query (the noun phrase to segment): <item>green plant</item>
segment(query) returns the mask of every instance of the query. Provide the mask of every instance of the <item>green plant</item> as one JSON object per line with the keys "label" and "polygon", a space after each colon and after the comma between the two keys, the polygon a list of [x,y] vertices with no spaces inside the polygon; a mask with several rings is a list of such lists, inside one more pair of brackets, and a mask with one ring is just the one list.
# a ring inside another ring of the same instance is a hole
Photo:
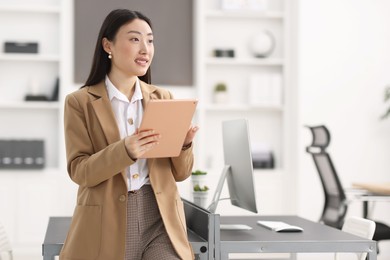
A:
{"label": "green plant", "polygon": [[200,192],[204,192],[209,190],[208,186],[204,186],[202,187],[198,184],[197,184],[193,187],[194,191]]}
{"label": "green plant", "polygon": [[197,171],[193,171],[192,174],[193,175],[206,175],[207,173],[207,172],[199,170],[195,170]]}
{"label": "green plant", "polygon": [[[390,85],[388,85],[385,87],[384,96],[384,103],[386,104],[390,103]],[[381,117],[381,119],[385,119],[390,116],[390,106],[389,106],[386,111]]]}
{"label": "green plant", "polygon": [[214,89],[216,93],[217,92],[223,92],[227,91],[227,87],[226,84],[221,82],[221,83],[216,84]]}

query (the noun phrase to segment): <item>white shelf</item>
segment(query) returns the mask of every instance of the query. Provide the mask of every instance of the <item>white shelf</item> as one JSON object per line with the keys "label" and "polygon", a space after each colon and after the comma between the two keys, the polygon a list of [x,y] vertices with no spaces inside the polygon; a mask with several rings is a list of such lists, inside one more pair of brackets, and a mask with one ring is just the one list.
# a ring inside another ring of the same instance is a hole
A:
{"label": "white shelf", "polygon": [[229,111],[250,111],[254,110],[275,111],[280,112],[284,111],[282,106],[277,106],[259,105],[255,105],[235,104],[222,105],[218,104],[210,104],[204,106],[204,109],[208,111],[216,111],[214,112],[222,111],[220,112]]}
{"label": "white shelf", "polygon": [[233,10],[229,11],[217,10],[211,10],[206,12],[206,17],[211,18],[222,18],[243,19],[283,19],[284,17],[284,13],[280,12],[264,11],[243,11],[239,10],[235,11]]}
{"label": "white shelf", "polygon": [[284,170],[280,168],[266,169],[261,169],[257,168],[255,169],[254,170],[254,174],[260,174],[269,175],[267,174],[275,175],[279,175],[283,174]]}
{"label": "white shelf", "polygon": [[46,167],[42,169],[8,169],[0,168],[0,174],[3,176],[8,175],[13,176],[17,175],[20,177],[27,177],[31,175],[37,174],[41,174],[46,175],[45,178],[50,175],[51,176],[58,176],[59,174],[63,174],[63,170],[62,172],[61,169],[56,167]]}
{"label": "white shelf", "polygon": [[59,55],[51,54],[36,54],[14,53],[10,54],[6,53],[8,54],[0,54],[0,61],[34,61],[53,62],[59,62],[60,58]]}
{"label": "white shelf", "polygon": [[0,4],[0,12],[19,12],[38,13],[48,13],[59,14],[61,9],[57,6],[53,6],[35,5],[28,5],[24,4],[24,5],[11,4],[7,5],[3,4]]}
{"label": "white shelf", "polygon": [[207,58],[206,60],[206,64],[211,65],[238,65],[259,66],[282,66],[285,64],[284,63],[283,59],[273,58],[254,58],[250,59],[238,58],[234,58],[223,57],[219,58]]}
{"label": "white shelf", "polygon": [[43,109],[52,110],[59,109],[60,107],[60,103],[58,102],[44,101],[24,101],[8,102],[0,101],[0,108],[3,109]]}
{"label": "white shelf", "polygon": [[[218,9],[221,0],[202,0],[197,25],[200,29],[198,40],[199,52],[202,56],[199,60],[199,75],[197,79],[199,83],[199,99],[204,101],[200,106],[199,118],[200,124],[203,129],[199,134],[199,138],[202,142],[199,146],[199,167],[210,167],[210,165],[223,163],[221,152],[210,153],[208,148],[222,145],[220,141],[220,122],[239,115],[246,116],[251,123],[251,131],[256,132],[255,139],[259,142],[267,143],[272,149],[276,160],[276,169],[260,170],[260,173],[269,173],[274,175],[289,165],[286,151],[288,143],[284,137],[287,131],[290,114],[290,103],[286,96],[290,89],[289,73],[290,69],[290,25],[290,1],[283,0],[270,3],[267,10],[226,10]],[[276,45],[271,55],[265,58],[259,58],[252,55],[248,45],[253,36],[258,32],[264,30],[270,30],[274,34]],[[229,90],[229,104],[219,104],[213,103],[213,87],[219,82],[225,82]],[[235,51],[235,57],[215,57],[211,54],[214,49],[231,49]],[[252,105],[251,100],[266,100],[266,95],[270,95],[268,99],[270,104],[275,100],[284,100],[278,105],[268,105],[264,104]],[[266,86],[257,93],[250,92],[251,85],[262,84]],[[258,82],[252,81],[252,75],[264,75],[264,79],[259,77]],[[260,97],[249,97],[250,93],[257,95],[265,95]],[[232,31],[239,35],[231,36]]]}

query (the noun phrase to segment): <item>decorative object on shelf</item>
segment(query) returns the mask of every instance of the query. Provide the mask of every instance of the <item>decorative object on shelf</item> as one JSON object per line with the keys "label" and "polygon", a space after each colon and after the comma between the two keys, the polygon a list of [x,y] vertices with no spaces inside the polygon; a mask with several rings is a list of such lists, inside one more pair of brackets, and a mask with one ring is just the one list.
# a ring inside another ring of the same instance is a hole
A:
{"label": "decorative object on shelf", "polygon": [[4,45],[4,52],[7,53],[38,53],[38,43],[34,42],[5,42]]}
{"label": "decorative object on shelf", "polygon": [[250,75],[249,82],[249,104],[253,106],[265,106],[280,107],[282,104],[282,76],[278,73],[267,73],[269,74],[262,73],[259,73]]}
{"label": "decorative object on shelf", "polygon": [[250,50],[255,57],[260,58],[265,58],[270,56],[274,50],[275,48],[276,43],[274,35],[270,31],[266,30],[264,30],[254,35],[250,42]]}
{"label": "decorative object on shelf", "polygon": [[52,94],[51,99],[49,100],[54,101],[58,101],[59,99],[59,87],[60,81],[58,76],[55,80],[54,88]]}
{"label": "decorative object on shelf", "polygon": [[221,0],[221,5],[222,9],[227,10],[248,10],[265,11],[267,8],[268,1],[266,0]]}
{"label": "decorative object on shelf", "polygon": [[226,104],[228,101],[228,96],[227,87],[225,83],[221,82],[219,83],[217,83],[214,88],[214,102],[218,104]]}
{"label": "decorative object on shelf", "polygon": [[258,169],[273,169],[275,166],[274,160],[274,156],[272,151],[268,145],[264,143],[258,143],[256,144],[252,144],[252,156],[253,168]]}
{"label": "decorative object on shelf", "polygon": [[390,101],[390,84],[389,84],[385,86],[384,95],[384,100],[383,100],[386,105],[388,106],[385,113],[380,117],[382,120],[388,118],[390,115],[390,103],[389,105]]}
{"label": "decorative object on shelf", "polygon": [[235,53],[234,49],[215,49],[214,52],[214,56],[217,57],[224,57],[233,58],[235,57]]}
{"label": "decorative object on shelf", "polygon": [[55,82],[53,90],[52,95],[49,97],[45,95],[39,94],[39,81],[36,79],[35,78],[30,81],[29,94],[28,93],[25,97],[25,101],[58,101],[59,95],[59,79],[58,76],[55,80]]}
{"label": "decorative object on shelf", "polygon": [[44,168],[45,163],[44,148],[44,140],[0,140],[0,169],[40,169]]}
{"label": "decorative object on shelf", "polygon": [[197,170],[193,172],[191,177],[193,186],[193,198],[194,203],[201,207],[205,208],[207,205],[208,192],[209,188],[206,184],[206,178],[207,172],[199,170]]}
{"label": "decorative object on shelf", "polygon": [[194,186],[198,185],[202,187],[205,186],[207,176],[207,172],[199,170],[195,170],[197,171],[193,171],[191,177],[193,186]]}

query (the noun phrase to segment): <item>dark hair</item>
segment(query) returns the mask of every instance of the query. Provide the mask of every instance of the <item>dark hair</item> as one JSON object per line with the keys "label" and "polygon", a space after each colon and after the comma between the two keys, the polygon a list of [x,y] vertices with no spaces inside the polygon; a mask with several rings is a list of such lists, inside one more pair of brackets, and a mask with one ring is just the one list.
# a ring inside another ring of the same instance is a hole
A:
{"label": "dark hair", "polygon": [[[136,19],[140,19],[146,22],[152,29],[151,20],[141,13],[137,11],[133,11],[126,9],[117,9],[110,12],[105,19],[101,27],[98,38],[96,44],[92,65],[90,73],[86,82],[83,87],[88,86],[94,85],[102,81],[105,77],[111,70],[111,61],[108,57],[108,55],[103,48],[102,42],[103,38],[107,38],[109,41],[113,41],[120,27]],[[147,83],[151,83],[151,72],[149,67],[145,75],[138,77],[143,81]]]}

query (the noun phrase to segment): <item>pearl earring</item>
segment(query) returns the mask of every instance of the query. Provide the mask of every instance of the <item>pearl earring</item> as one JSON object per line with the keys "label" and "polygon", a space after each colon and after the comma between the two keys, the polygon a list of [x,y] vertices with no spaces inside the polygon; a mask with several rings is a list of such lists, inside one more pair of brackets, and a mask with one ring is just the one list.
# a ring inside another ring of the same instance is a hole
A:
{"label": "pearl earring", "polygon": [[112,55],[110,51],[108,57],[110,59],[112,59]]}

